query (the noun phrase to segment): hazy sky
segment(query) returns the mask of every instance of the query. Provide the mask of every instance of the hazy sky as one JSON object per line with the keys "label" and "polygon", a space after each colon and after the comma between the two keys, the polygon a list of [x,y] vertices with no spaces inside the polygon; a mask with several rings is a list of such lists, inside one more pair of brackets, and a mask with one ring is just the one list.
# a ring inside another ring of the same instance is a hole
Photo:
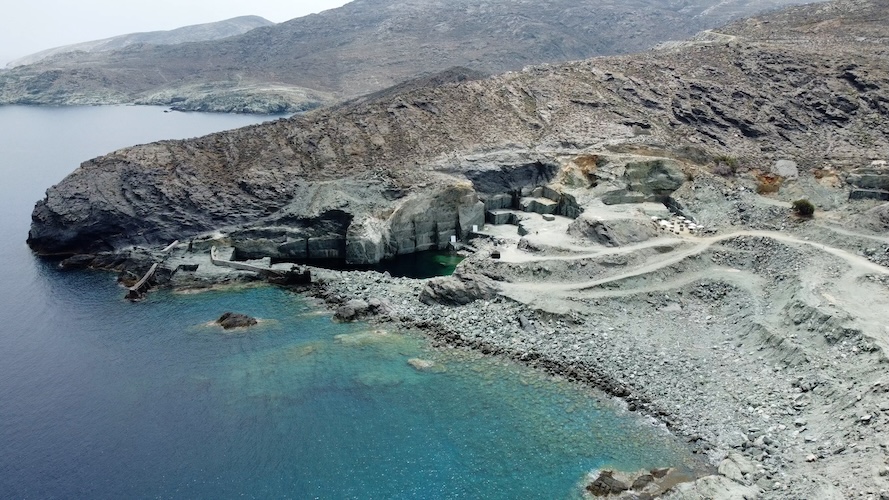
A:
{"label": "hazy sky", "polygon": [[172,29],[188,25],[217,21],[243,15],[258,15],[274,22],[280,22],[343,5],[349,0],[148,0],[138,2],[127,0],[9,0],[0,7],[0,68],[11,60],[42,50],[62,45],[100,39],[127,33]]}

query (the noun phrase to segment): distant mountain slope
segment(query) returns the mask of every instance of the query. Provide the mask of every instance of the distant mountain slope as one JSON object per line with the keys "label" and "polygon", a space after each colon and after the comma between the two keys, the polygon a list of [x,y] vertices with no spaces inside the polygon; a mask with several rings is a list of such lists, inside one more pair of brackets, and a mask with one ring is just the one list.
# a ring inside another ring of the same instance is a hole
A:
{"label": "distant mountain slope", "polygon": [[411,78],[457,66],[488,73],[519,69],[526,65],[642,51],[664,40],[686,38],[697,32],[758,11],[803,2],[799,0],[495,0],[480,3],[474,0],[356,0],[342,7],[252,31],[226,40],[165,46],[135,46],[108,53],[72,54],[0,74],[0,103],[53,104],[91,104],[132,102],[171,105],[186,109],[226,111],[292,111],[380,90]]}
{"label": "distant mountain slope", "polygon": [[106,52],[120,49],[139,44],[170,45],[188,42],[196,42],[214,40],[239,35],[258,27],[269,26],[275,23],[258,16],[242,16],[221,21],[187,26],[171,30],[146,32],[127,34],[104,39],[84,42],[52,48],[22,57],[7,64],[9,68],[37,63],[42,60],[62,54],[80,51],[85,52]]}

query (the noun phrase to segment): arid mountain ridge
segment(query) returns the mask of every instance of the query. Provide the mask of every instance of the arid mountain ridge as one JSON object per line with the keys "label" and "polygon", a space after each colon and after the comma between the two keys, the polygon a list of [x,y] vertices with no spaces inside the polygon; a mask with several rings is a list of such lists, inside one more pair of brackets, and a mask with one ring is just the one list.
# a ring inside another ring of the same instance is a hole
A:
{"label": "arid mountain ridge", "polygon": [[384,89],[404,80],[458,66],[490,74],[519,69],[526,65],[642,51],[662,41],[686,38],[697,32],[758,11],[793,4],[800,0],[667,1],[635,0],[624,2],[601,0],[496,1],[479,3],[473,1],[437,2],[426,0],[358,0],[336,9],[261,28],[223,40],[167,46],[139,45],[108,53],[75,53],[0,73],[0,104],[95,104],[128,103],[171,105],[184,110],[255,112],[298,111]]}
{"label": "arid mountain ridge", "polygon": [[122,49],[129,46],[138,44],[169,45],[191,42],[214,40],[239,35],[258,27],[275,24],[259,16],[241,16],[221,21],[187,26],[170,30],[134,33],[121,35],[103,39],[84,42],[52,48],[22,57],[7,64],[9,68],[36,63],[47,58],[75,52],[105,52]]}

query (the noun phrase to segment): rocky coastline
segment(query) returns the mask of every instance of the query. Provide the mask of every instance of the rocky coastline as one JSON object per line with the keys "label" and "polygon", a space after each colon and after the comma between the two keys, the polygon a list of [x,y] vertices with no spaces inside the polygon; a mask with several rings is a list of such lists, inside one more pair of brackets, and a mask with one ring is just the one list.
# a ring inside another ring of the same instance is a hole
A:
{"label": "rocky coastline", "polygon": [[[303,116],[186,141],[168,141],[124,149],[86,162],[35,205],[28,243],[38,255],[65,257],[62,266],[116,269],[130,285],[154,265],[156,283],[182,289],[252,281],[294,270],[292,266],[331,261],[345,265],[369,265],[421,251],[459,247],[470,253],[453,276],[422,281],[371,272],[310,269],[312,283],[297,286],[327,302],[341,320],[366,319],[424,331],[442,345],[506,357],[605,391],[683,436],[716,473],[671,488],[666,498],[889,498],[889,400],[887,312],[889,308],[889,132],[889,72],[884,35],[889,10],[885,0],[840,0],[740,22],[716,33],[645,54],[529,68],[486,79],[411,87],[315,111]],[[815,211],[794,211],[802,200]]]}
{"label": "rocky coastline", "polygon": [[[487,355],[503,357],[593,388],[625,402],[627,410],[651,417],[685,440],[703,464],[695,481],[673,485],[664,498],[847,498],[862,490],[880,498],[888,449],[878,436],[889,423],[889,403],[880,366],[886,364],[878,308],[872,316],[851,317],[848,307],[868,294],[886,302],[889,271],[881,259],[889,256],[889,240],[863,234],[858,239],[831,240],[836,230],[825,221],[799,221],[788,208],[772,211],[769,199],[750,194],[740,196],[762,214],[761,224],[776,229],[754,231],[728,224],[697,235],[678,235],[658,228],[649,239],[625,241],[627,217],[607,220],[603,233],[618,237],[617,246],[608,246],[588,234],[558,242],[551,235],[534,233],[519,237],[516,224],[489,225],[468,239],[474,249],[450,277],[426,279],[401,278],[374,271],[338,271],[310,266],[312,282],[291,287],[323,302],[339,321],[364,320],[423,333],[442,348],[472,349]],[[188,251],[184,243],[165,258],[179,270],[160,272],[162,285],[187,290],[263,280],[262,276],[248,270],[219,267],[203,274],[180,267]],[[119,269],[132,280],[161,252],[143,250],[117,260],[94,259],[87,265]],[[729,185],[715,176],[709,184],[698,177],[696,196],[706,198]],[[192,245],[192,261],[206,268],[210,258]],[[635,220],[642,225],[661,226],[640,212]],[[848,285],[860,290],[841,301],[830,294],[851,293]],[[825,269],[827,275],[812,279],[809,268]],[[67,266],[84,265],[86,258],[65,260]]]}

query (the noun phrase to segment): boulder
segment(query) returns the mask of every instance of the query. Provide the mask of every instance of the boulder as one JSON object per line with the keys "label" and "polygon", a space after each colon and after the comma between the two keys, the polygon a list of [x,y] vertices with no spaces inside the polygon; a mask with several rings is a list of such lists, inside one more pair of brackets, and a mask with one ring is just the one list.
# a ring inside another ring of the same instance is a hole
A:
{"label": "boulder", "polygon": [[245,328],[255,325],[259,322],[254,318],[243,314],[230,312],[226,312],[220,316],[216,323],[226,330],[236,328]]}
{"label": "boulder", "polygon": [[797,163],[790,160],[777,160],[771,168],[771,173],[786,179],[795,179],[799,177],[799,172]]}
{"label": "boulder", "polygon": [[642,474],[634,480],[630,488],[635,491],[640,491],[645,489],[649,484],[653,483],[655,478],[650,474]]}
{"label": "boulder", "polygon": [[585,489],[589,496],[596,497],[626,499],[644,499],[659,498],[668,493],[677,484],[692,480],[689,476],[672,468],[664,468],[660,469],[642,470],[632,472],[627,472],[608,469],[593,470],[587,475],[585,481],[587,483]]}
{"label": "boulder", "polygon": [[374,298],[370,298],[367,302],[369,307],[368,309],[371,314],[384,316],[391,315],[394,310],[389,302],[384,299]]}
{"label": "boulder", "polygon": [[861,226],[877,232],[884,232],[889,231],[889,203],[883,204],[868,210],[858,217],[858,221]]}
{"label": "boulder", "polygon": [[498,289],[493,280],[482,275],[470,273],[469,273],[430,280],[422,290],[420,296],[420,301],[426,304],[431,305],[436,303],[453,306],[465,305],[477,300],[490,300],[496,296]]}
{"label": "boulder", "polygon": [[352,299],[339,307],[335,313],[335,318],[340,321],[345,322],[349,322],[358,320],[368,312],[371,306],[366,301],[359,299]]}
{"label": "boulder", "polygon": [[524,314],[520,314],[517,318],[520,327],[524,330],[532,333],[536,333],[536,328],[534,325]]}
{"label": "boulder", "polygon": [[739,483],[744,483],[745,481],[744,475],[737,463],[729,458],[725,458],[720,464],[718,468],[719,474]]}

